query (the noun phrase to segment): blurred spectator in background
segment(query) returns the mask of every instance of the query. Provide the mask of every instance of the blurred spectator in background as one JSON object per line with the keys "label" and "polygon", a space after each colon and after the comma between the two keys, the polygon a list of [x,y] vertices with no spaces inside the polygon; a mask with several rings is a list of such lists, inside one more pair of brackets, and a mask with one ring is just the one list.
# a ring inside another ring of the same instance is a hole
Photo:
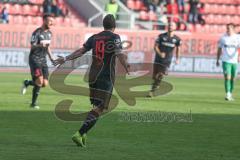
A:
{"label": "blurred spectator in background", "polygon": [[160,0],[142,0],[142,1],[147,8],[148,11],[152,11],[156,12],[158,4],[159,6],[160,4]]}
{"label": "blurred spectator in background", "polygon": [[107,14],[112,14],[116,20],[117,18],[117,14],[119,7],[119,6],[116,0],[109,0],[109,4],[108,2],[105,7],[105,12],[106,10]]}
{"label": "blurred spectator in background", "polygon": [[157,8],[157,6],[161,5],[160,4],[159,0],[150,0],[149,5],[149,11],[153,11],[156,12]]}
{"label": "blurred spectator in background", "polygon": [[65,16],[59,6],[60,3],[59,0],[53,0],[52,3],[52,13],[55,17],[64,16]]}
{"label": "blurred spectator in background", "polygon": [[158,2],[156,6],[156,13],[160,15],[166,14],[164,13],[167,11],[166,7],[166,3],[164,1],[160,0],[158,0]]}
{"label": "blurred spectator in background", "polygon": [[178,10],[178,11],[180,14],[184,14],[185,10],[185,0],[177,0]]}
{"label": "blurred spectator in background", "polygon": [[9,23],[9,15],[6,7],[3,7],[2,12],[1,10],[1,15],[2,23],[6,24]]}
{"label": "blurred spectator in background", "polygon": [[196,24],[198,21],[198,8],[199,0],[189,0],[190,9],[189,12],[189,18],[188,19],[189,23]]}
{"label": "blurred spectator in background", "polygon": [[171,15],[168,19],[168,23],[172,23],[172,22],[176,23],[180,23],[179,22],[178,7],[176,3],[175,4],[175,0],[170,0],[169,2],[168,0],[167,7],[167,14]]}
{"label": "blurred spectator in background", "polygon": [[203,17],[203,16],[205,12],[205,7],[204,3],[200,3],[199,7],[198,8],[198,21],[201,25],[205,25],[205,21]]}
{"label": "blurred spectator in background", "polygon": [[68,16],[69,12],[67,7],[65,6],[64,1],[65,0],[57,0],[57,5],[61,12],[61,13],[64,17]]}
{"label": "blurred spectator in background", "polygon": [[52,4],[53,6],[52,0],[44,0],[43,5],[43,13],[46,14],[51,14],[52,12]]}

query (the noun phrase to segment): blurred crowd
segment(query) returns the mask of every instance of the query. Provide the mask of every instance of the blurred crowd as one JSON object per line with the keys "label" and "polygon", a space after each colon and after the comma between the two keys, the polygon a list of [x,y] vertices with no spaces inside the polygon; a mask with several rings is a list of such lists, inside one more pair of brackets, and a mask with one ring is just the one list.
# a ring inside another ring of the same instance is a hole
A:
{"label": "blurred crowd", "polygon": [[[64,1],[62,0],[44,0],[42,5],[43,13],[44,14],[51,14],[55,16],[55,17],[64,16],[62,17],[68,16],[68,12],[69,13],[67,8],[64,4]],[[0,4],[0,23],[6,24],[9,23],[9,12],[7,8],[6,8],[4,4],[7,3],[11,3],[16,4],[14,3],[25,4],[31,4],[31,2],[27,0],[22,1],[16,0],[9,1],[7,0],[0,0],[1,3]]]}
{"label": "blurred crowd", "polygon": [[[204,11],[204,4],[202,3],[198,0],[141,0],[144,5],[145,5],[147,13],[148,12],[153,12],[157,14],[159,18],[159,20],[165,23],[170,21],[176,23],[179,28],[181,24],[183,24],[183,21],[187,22],[191,24],[200,24],[204,25],[205,21],[203,17]],[[124,3],[125,3],[126,5],[128,0],[120,0]]]}
{"label": "blurred crowd", "polygon": [[62,16],[64,17],[68,15],[68,10],[64,5],[64,4],[63,0],[44,0],[43,5],[42,3],[43,7],[43,13],[46,14],[51,14],[55,16],[56,17]]}
{"label": "blurred crowd", "polygon": [[[204,22],[202,21],[204,21],[202,16],[204,12],[204,5],[202,2],[201,4],[199,0],[141,0],[145,5],[147,7],[148,11],[152,11],[157,13],[160,14],[178,15],[181,16],[185,20],[184,15],[187,15],[187,21],[190,23],[194,24],[198,23],[203,24]],[[189,6],[187,10],[186,8],[186,4],[188,3],[189,5],[187,6]]]}

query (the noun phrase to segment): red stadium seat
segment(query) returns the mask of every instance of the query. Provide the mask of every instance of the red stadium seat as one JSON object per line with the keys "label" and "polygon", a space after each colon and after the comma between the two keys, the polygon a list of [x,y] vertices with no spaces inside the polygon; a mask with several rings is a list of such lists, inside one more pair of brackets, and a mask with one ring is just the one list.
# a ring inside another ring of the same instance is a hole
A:
{"label": "red stadium seat", "polygon": [[64,18],[63,23],[64,26],[66,26],[70,27],[71,25],[71,19],[69,18]]}
{"label": "red stadium seat", "polygon": [[22,14],[23,13],[22,6],[19,4],[14,4],[11,9],[12,11],[11,10],[12,14]]}
{"label": "red stadium seat", "polygon": [[211,5],[210,9],[211,7],[210,13],[214,13],[217,14],[218,12],[218,5],[216,4],[215,4]]}
{"label": "red stadium seat", "polygon": [[236,8],[234,5],[230,5],[228,8],[228,9],[229,14],[236,14],[237,13]]}
{"label": "red stadium seat", "polygon": [[139,18],[141,20],[148,21],[149,20],[149,16],[147,12],[145,11],[140,11]]}
{"label": "red stadium seat", "polygon": [[25,25],[29,25],[33,23],[32,22],[31,16],[26,16],[24,17],[23,18],[23,22],[21,22]]}
{"label": "red stadium seat", "polygon": [[41,5],[44,1],[45,0],[38,0]]}
{"label": "red stadium seat", "polygon": [[39,14],[40,12],[39,6],[35,5],[34,4],[31,8],[31,15],[35,15],[35,16]]}
{"label": "red stadium seat", "polygon": [[35,17],[36,21],[36,23],[38,26],[42,25],[43,21],[41,16],[37,16],[39,17]]}
{"label": "red stadium seat", "polygon": [[207,3],[212,3],[210,4],[214,3],[214,0],[207,0]]}
{"label": "red stadium seat", "polygon": [[140,0],[136,0],[135,3],[135,8],[133,9],[138,10],[142,10],[144,7],[144,5],[142,1]]}
{"label": "red stadium seat", "polygon": [[64,19],[62,17],[58,17],[56,18],[55,19],[55,25],[60,26],[64,24]]}
{"label": "red stadium seat", "polygon": [[211,11],[211,5],[207,4],[205,4],[205,13],[210,13]]}
{"label": "red stadium seat", "polygon": [[36,0],[36,4],[43,4],[44,0]]}
{"label": "red stadium seat", "polygon": [[157,14],[155,12],[151,11],[149,13],[149,20],[153,21],[157,21],[158,19]]}
{"label": "red stadium seat", "polygon": [[230,15],[226,15],[224,18],[225,25],[226,24],[227,24],[231,22],[231,16]]}
{"label": "red stadium seat", "polygon": [[233,16],[232,17],[232,22],[235,24],[239,24],[239,16],[237,15]]}
{"label": "red stadium seat", "polygon": [[217,24],[222,24],[222,15],[216,15],[214,19],[214,23]]}
{"label": "red stadium seat", "polygon": [[18,16],[14,16],[13,20],[14,24],[23,24],[23,16],[19,15]]}
{"label": "red stadium seat", "polygon": [[214,23],[214,15],[210,14],[206,16],[206,21],[209,25],[210,24]]}
{"label": "red stadium seat", "polygon": [[204,28],[205,27],[199,24],[197,24],[196,27],[197,32],[204,33],[205,32]]}
{"label": "red stadium seat", "polygon": [[222,5],[219,7],[220,9],[219,13],[223,14],[227,14],[226,5]]}
{"label": "red stadium seat", "polygon": [[203,30],[206,34],[207,33],[209,32],[209,25],[207,23],[205,26],[204,24]]}
{"label": "red stadium seat", "polygon": [[219,26],[220,33],[224,33],[226,30],[226,26],[224,25],[220,25],[222,26]]}
{"label": "red stadium seat", "polygon": [[24,5],[23,8],[23,14],[26,15],[32,15],[32,13],[30,5]]}
{"label": "red stadium seat", "polygon": [[127,0],[127,7],[132,10],[136,9],[135,8],[135,1],[133,0]]}

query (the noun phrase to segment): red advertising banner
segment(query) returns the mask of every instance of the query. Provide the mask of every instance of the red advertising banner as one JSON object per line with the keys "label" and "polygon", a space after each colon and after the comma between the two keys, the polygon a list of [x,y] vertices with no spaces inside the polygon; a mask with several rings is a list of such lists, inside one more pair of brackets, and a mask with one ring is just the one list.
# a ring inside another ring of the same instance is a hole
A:
{"label": "red advertising banner", "polygon": [[[179,32],[175,32],[182,40],[182,51],[181,51],[183,55],[194,55],[211,56],[216,55],[217,46],[217,42],[220,36],[221,35],[215,34],[189,33]],[[57,27],[53,27],[52,31],[53,35],[52,42],[52,48],[54,49],[73,50],[81,47],[84,42],[87,38],[93,34],[101,31],[101,28],[75,28]],[[34,26],[24,26],[0,25],[0,48],[12,48],[16,49],[19,48],[29,48],[31,35],[33,31],[38,27]],[[122,40],[127,40],[132,42],[132,47],[128,49],[131,51],[140,51],[145,53],[145,54],[153,52],[154,43],[159,33],[161,32],[157,31],[149,31],[139,30],[135,31],[127,30],[116,30],[116,34],[117,33],[121,35]]]}

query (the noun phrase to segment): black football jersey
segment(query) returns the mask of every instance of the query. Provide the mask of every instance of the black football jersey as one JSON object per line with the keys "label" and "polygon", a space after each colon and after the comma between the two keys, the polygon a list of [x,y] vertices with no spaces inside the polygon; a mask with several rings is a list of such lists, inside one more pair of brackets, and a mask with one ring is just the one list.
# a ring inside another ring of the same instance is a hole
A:
{"label": "black football jersey", "polygon": [[173,55],[174,48],[180,46],[181,44],[181,39],[177,36],[175,35],[171,37],[167,34],[169,33],[162,33],[164,34],[160,34],[157,39],[156,42],[157,43],[160,50],[160,51],[165,53],[166,55],[166,57],[164,58],[162,58],[156,54],[158,60],[163,63],[171,63]]}
{"label": "black football jersey", "polygon": [[92,64],[90,70],[90,75],[92,74],[96,76],[96,74],[98,78],[107,78],[107,79],[111,77],[112,79],[115,75],[115,62],[116,54],[121,52],[122,48],[122,45],[121,40],[119,35],[114,33],[110,31],[104,31],[90,37],[86,42],[83,47],[88,51],[92,49],[92,58],[93,56]]}
{"label": "black football jersey", "polygon": [[38,45],[42,43],[40,42],[43,42],[47,44],[49,46],[51,42],[51,39],[52,35],[51,31],[47,30],[49,31],[45,31],[41,28],[39,28],[35,30],[32,35],[31,40],[31,45],[32,45],[30,53],[30,58],[35,60],[36,61],[42,62],[46,62],[46,55],[48,51],[47,47],[44,47],[40,46],[36,47],[33,45]]}

